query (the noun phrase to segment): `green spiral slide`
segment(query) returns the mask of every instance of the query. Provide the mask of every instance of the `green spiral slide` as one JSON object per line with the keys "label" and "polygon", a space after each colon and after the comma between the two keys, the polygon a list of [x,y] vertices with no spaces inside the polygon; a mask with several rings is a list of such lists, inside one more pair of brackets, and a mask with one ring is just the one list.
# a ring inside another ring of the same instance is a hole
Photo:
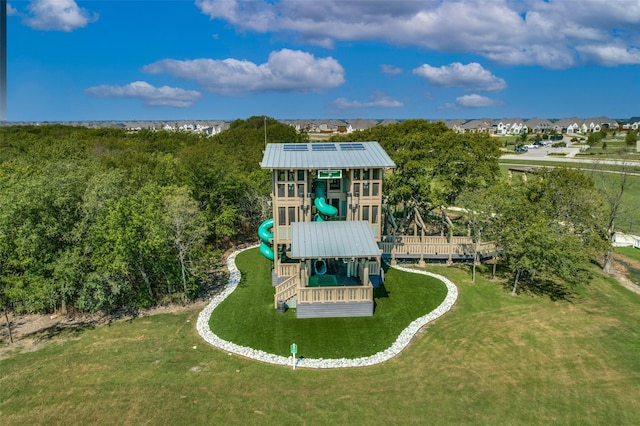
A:
{"label": "green spiral slide", "polygon": [[316,216],[316,221],[325,221],[323,216],[330,217],[336,216],[338,211],[337,208],[327,203],[325,198],[326,188],[326,182],[324,181],[318,180],[314,182],[314,189],[315,197],[314,204],[317,210],[320,214]]}
{"label": "green spiral slide", "polygon": [[268,259],[272,261],[274,260],[274,252],[271,246],[271,241],[273,237],[273,233],[268,230],[273,228],[274,220],[275,219],[271,218],[266,220],[259,226],[258,231],[258,236],[261,238],[262,242],[260,246],[260,252]]}

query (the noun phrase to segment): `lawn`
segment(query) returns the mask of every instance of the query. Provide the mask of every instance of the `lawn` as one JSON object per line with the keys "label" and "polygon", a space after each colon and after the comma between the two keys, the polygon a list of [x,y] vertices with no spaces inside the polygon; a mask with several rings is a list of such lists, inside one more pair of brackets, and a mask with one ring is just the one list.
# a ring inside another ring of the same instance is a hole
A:
{"label": "lawn", "polygon": [[76,333],[60,343],[42,343],[36,351],[15,352],[0,360],[0,417],[2,425],[65,424],[135,425],[144,424],[198,425],[203,424],[297,424],[316,425],[339,424],[370,425],[405,424],[459,425],[574,424],[640,424],[640,297],[599,274],[592,282],[576,289],[571,300],[554,302],[544,297],[510,296],[501,282],[488,280],[482,274],[472,286],[467,269],[428,267],[434,272],[444,274],[458,284],[461,294],[454,309],[430,325],[400,355],[381,365],[354,369],[320,370],[291,369],[265,364],[225,353],[204,343],[194,329],[199,310],[121,321]]}
{"label": "lawn", "polygon": [[[583,170],[585,174],[591,177],[598,188],[607,188],[615,190],[616,186],[619,185],[619,175],[606,172],[608,170],[616,170],[616,166],[612,165],[600,164],[561,162],[526,160],[505,160],[501,162],[501,170],[504,176],[508,176],[508,170],[511,164],[526,166],[579,168]],[[640,234],[640,218],[637,213],[640,209],[640,166],[631,166],[628,171],[635,174],[628,177],[632,184],[623,195],[623,207],[618,221],[616,225],[618,231],[631,233]]]}
{"label": "lawn", "polygon": [[614,250],[618,253],[624,256],[629,259],[617,258],[618,262],[622,263],[627,269],[628,278],[636,284],[640,285],[640,249],[635,248],[631,247],[619,247]]}
{"label": "lawn", "polygon": [[274,290],[271,284],[270,262],[263,257],[256,248],[241,253],[235,261],[242,274],[242,279],[237,289],[213,312],[210,323],[212,331],[223,339],[279,355],[289,356],[290,344],[294,342],[298,345],[299,355],[309,358],[352,358],[372,355],[391,346],[401,331],[417,318],[427,314],[440,304],[446,296],[446,286],[440,281],[431,277],[387,269],[384,287],[374,291],[375,312],[373,317],[314,319],[296,319],[294,310],[290,309],[284,314],[277,313],[273,300]]}
{"label": "lawn", "polygon": [[631,247],[619,247],[615,249],[615,251],[624,255],[625,256],[640,262],[640,249],[635,248]]}

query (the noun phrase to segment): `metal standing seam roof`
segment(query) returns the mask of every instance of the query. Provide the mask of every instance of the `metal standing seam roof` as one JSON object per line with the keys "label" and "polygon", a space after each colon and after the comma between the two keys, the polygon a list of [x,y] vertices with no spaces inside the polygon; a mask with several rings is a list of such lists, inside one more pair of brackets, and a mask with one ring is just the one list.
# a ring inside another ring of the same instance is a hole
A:
{"label": "metal standing seam roof", "polygon": [[336,169],[353,168],[395,168],[395,164],[378,142],[353,142],[351,143],[298,143],[268,144],[261,163],[261,167],[267,169],[307,169],[330,168]]}
{"label": "metal standing seam roof", "polygon": [[372,232],[368,221],[335,221],[333,222],[292,222],[291,227],[291,257],[296,259],[368,257],[375,257],[380,256],[380,251]]}

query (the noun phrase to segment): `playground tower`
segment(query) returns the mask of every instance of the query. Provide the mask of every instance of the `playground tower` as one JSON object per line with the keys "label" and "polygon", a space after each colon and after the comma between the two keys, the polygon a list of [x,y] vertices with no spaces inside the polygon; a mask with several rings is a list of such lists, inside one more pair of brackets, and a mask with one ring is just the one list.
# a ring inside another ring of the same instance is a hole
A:
{"label": "playground tower", "polygon": [[276,291],[274,303],[280,308],[284,304],[295,308],[298,317],[368,316],[373,314],[373,288],[382,282],[380,241],[383,225],[382,187],[385,170],[394,168],[395,164],[377,142],[356,143],[298,143],[268,144],[260,167],[271,170],[272,180],[271,197],[272,217],[262,224],[258,232],[262,242],[261,253],[274,262],[273,281]]}

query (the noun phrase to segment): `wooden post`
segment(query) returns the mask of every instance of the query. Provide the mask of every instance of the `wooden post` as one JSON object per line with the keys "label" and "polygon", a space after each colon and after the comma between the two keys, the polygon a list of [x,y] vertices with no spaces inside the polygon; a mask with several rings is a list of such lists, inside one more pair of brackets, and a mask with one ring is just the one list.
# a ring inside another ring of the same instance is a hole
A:
{"label": "wooden post", "polygon": [[366,286],[368,284],[369,280],[369,259],[365,259],[364,262],[363,275],[362,280],[362,284]]}
{"label": "wooden post", "polygon": [[391,261],[391,265],[395,266],[396,264],[397,266],[397,262],[395,258],[396,246],[396,237],[395,232],[392,236],[391,257],[392,255]]}
{"label": "wooden post", "polygon": [[300,270],[300,281],[298,286],[299,288],[306,287],[308,283],[308,279],[306,265],[306,261],[302,261],[300,265],[301,265]]}

